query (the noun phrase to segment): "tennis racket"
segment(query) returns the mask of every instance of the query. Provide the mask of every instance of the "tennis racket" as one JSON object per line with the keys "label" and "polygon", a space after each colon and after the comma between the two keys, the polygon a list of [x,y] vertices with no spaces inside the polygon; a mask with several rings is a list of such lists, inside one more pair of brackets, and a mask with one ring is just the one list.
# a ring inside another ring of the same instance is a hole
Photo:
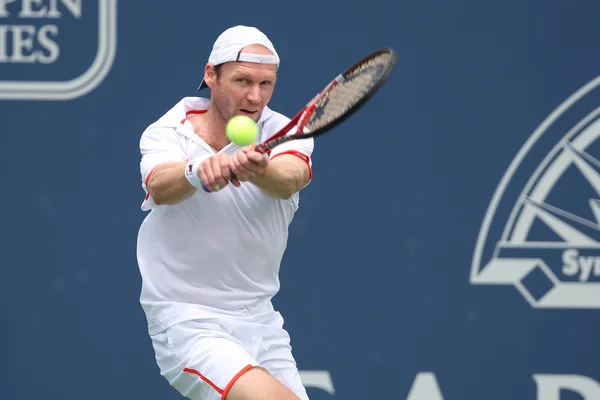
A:
{"label": "tennis racket", "polygon": [[[340,74],[326,86],[292,118],[288,124],[267,140],[256,146],[255,150],[263,154],[281,144],[292,140],[309,138],[318,136],[330,131],[357,111],[381,88],[395,67],[397,60],[397,53],[392,48],[385,48],[377,51],[365,57]],[[288,135],[294,128],[295,132]]]}

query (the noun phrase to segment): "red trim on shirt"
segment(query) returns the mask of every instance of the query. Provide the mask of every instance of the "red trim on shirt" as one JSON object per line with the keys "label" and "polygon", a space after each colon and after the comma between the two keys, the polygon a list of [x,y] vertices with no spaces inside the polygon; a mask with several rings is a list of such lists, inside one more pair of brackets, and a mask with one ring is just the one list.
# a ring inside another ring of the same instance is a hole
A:
{"label": "red trim on shirt", "polygon": [[188,368],[184,368],[183,371],[186,372],[197,375],[198,376],[204,381],[207,383],[221,395],[223,395],[224,391],[217,386],[211,381],[199,372],[199,371]]}
{"label": "red trim on shirt", "polygon": [[148,200],[149,196],[148,182],[151,175],[156,169],[160,165],[156,165],[158,166],[153,167],[151,171],[148,174],[145,180],[146,193],[145,198],[144,200]]}
{"label": "red trim on shirt", "polygon": [[288,150],[283,152],[275,154],[271,159],[273,159],[281,155],[287,154],[291,154],[296,156],[300,158],[304,161],[305,161],[309,169],[309,179],[312,179],[312,169],[310,163],[310,157],[303,153],[299,151],[295,150]]}
{"label": "red trim on shirt", "polygon": [[186,118],[184,118],[181,120],[181,124],[184,124],[186,120],[187,120],[189,115],[194,114],[202,114],[207,112],[209,110],[190,110],[186,111]]}
{"label": "red trim on shirt", "polygon": [[234,383],[239,379],[242,375],[253,367],[252,365],[248,364],[234,376],[226,387],[222,394],[222,400],[226,400],[226,397]]}
{"label": "red trim on shirt", "polygon": [[207,110],[190,110],[186,111],[186,116],[190,114],[200,114],[205,113],[209,110],[205,109]]}

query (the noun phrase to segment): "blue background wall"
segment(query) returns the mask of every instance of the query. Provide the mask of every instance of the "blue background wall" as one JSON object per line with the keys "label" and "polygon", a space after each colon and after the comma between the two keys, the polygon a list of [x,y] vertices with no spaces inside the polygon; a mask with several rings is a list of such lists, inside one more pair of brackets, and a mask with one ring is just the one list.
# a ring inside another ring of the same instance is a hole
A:
{"label": "blue background wall", "polygon": [[[116,57],[108,74],[91,92],[70,100],[0,99],[2,240],[0,294],[4,311],[2,321],[0,399],[27,400],[40,398],[61,400],[122,398],[177,399],[178,395],[158,373],[139,300],[140,281],[135,255],[137,229],[142,220],[138,141],[142,130],[184,96],[194,96],[213,41],[227,27],[238,24],[257,26],[271,37],[283,61],[271,107],[290,116],[335,75],[357,59],[378,48],[392,46],[399,54],[398,66],[381,92],[358,114],[315,144],[313,182],[303,193],[282,267],[282,290],[274,302],[284,315],[300,370],[329,371],[336,394],[309,388],[312,399],[406,398],[418,372],[433,372],[445,400],[537,399],[538,391],[533,374],[578,375],[600,381],[597,308],[533,308],[513,286],[473,285],[470,280],[472,258],[484,215],[501,177],[527,138],[558,105],[598,75],[599,3],[592,1],[368,1],[249,2],[149,1],[118,1]],[[91,63],[98,46],[98,0],[85,0],[80,18],[73,17],[61,3],[62,19],[18,18],[21,0],[6,6],[11,15],[0,17],[0,25],[57,25],[60,56],[53,64],[0,62],[0,81],[63,81],[81,75]],[[563,190],[561,199],[579,201],[573,212],[588,215],[587,198],[581,202],[577,190]],[[599,104],[590,97],[580,119]],[[522,186],[505,193],[513,204]],[[564,390],[561,399],[581,398]]]}

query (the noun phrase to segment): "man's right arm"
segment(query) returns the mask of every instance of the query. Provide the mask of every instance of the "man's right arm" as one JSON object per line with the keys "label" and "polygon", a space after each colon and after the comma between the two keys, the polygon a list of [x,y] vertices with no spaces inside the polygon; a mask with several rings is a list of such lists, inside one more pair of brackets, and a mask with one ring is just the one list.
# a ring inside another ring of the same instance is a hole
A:
{"label": "man's right arm", "polygon": [[167,162],[158,166],[151,172],[147,182],[147,188],[150,195],[157,205],[166,204],[175,204],[193,195],[197,189],[191,185],[185,176],[185,169],[188,162]]}
{"label": "man's right arm", "polygon": [[[157,205],[166,204],[175,204],[186,199],[195,193],[197,187],[193,186],[187,178],[184,171],[191,165],[187,162],[166,162],[156,167],[150,174],[148,178],[147,185],[148,190],[154,201]],[[225,153],[219,153],[201,160],[197,170],[197,175],[208,189],[212,191],[217,191],[231,183],[238,188],[240,184],[238,179],[233,177],[229,168],[229,156]]]}

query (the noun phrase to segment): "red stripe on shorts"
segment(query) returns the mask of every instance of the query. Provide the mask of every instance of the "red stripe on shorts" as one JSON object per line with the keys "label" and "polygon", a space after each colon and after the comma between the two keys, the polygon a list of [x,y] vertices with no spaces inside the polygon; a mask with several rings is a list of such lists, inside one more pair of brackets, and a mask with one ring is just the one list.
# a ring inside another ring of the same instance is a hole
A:
{"label": "red stripe on shorts", "polygon": [[197,375],[198,376],[204,381],[207,383],[220,394],[223,395],[224,391],[217,386],[211,381],[199,372],[199,371],[187,368],[184,368],[183,371],[186,372]]}

